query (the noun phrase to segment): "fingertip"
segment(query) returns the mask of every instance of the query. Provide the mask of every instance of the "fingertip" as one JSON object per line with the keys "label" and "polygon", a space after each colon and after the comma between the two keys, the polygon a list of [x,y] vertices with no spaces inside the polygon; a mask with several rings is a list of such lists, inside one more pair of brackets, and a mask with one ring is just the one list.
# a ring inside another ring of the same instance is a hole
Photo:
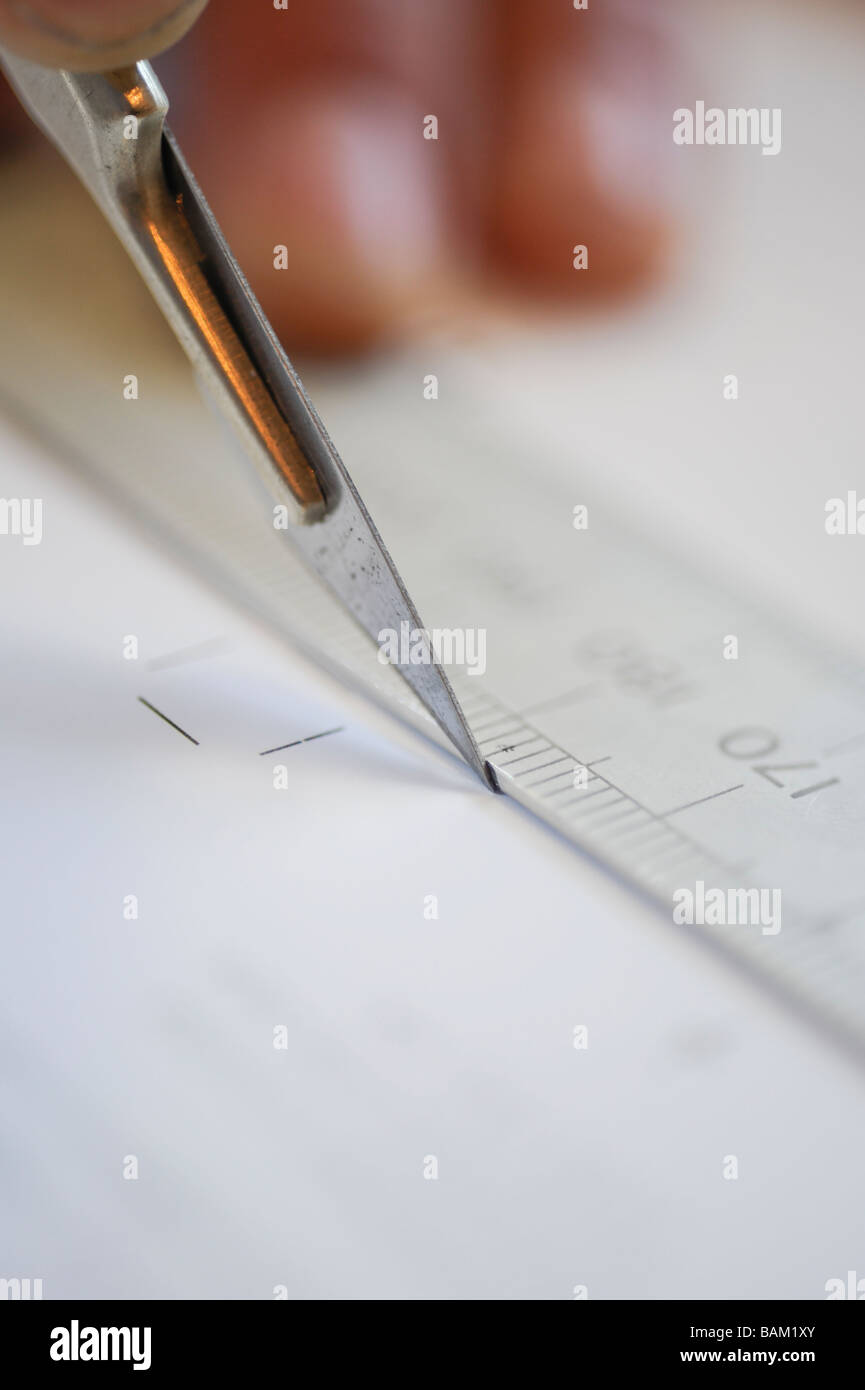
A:
{"label": "fingertip", "polygon": [[73,6],[66,0],[0,0],[0,42],[21,57],[46,66],[76,71],[110,70],[159,53],[182,37],[206,6],[208,0],[77,0]]}
{"label": "fingertip", "polygon": [[[492,194],[488,235],[491,261],[527,289],[556,295],[566,302],[612,296],[641,288],[660,275],[673,244],[675,222],[666,171],[653,166],[654,155],[634,135],[621,108],[609,111],[601,104],[594,108],[590,83],[573,84],[559,94],[549,81],[542,92],[528,102],[508,141]],[[611,124],[604,126],[604,110]]]}
{"label": "fingertip", "polygon": [[196,144],[193,161],[207,196],[248,279],[289,352],[332,353],[370,348],[397,333],[434,288],[449,248],[443,196],[430,162],[429,143],[423,140],[421,121],[398,94],[383,92],[380,85],[359,80],[339,88],[315,83],[250,101],[229,120],[210,125],[199,146],[191,126],[185,144]]}
{"label": "fingertip", "polygon": [[512,35],[508,56],[509,97],[506,120],[497,143],[491,199],[490,248],[496,262],[532,288],[552,290],[567,302],[636,290],[661,275],[676,241],[678,199],[669,129],[672,46],[666,34],[653,23],[651,9],[637,17],[629,4],[568,16],[543,10],[544,23],[530,20],[529,0],[518,0],[522,15],[534,45],[526,58]]}

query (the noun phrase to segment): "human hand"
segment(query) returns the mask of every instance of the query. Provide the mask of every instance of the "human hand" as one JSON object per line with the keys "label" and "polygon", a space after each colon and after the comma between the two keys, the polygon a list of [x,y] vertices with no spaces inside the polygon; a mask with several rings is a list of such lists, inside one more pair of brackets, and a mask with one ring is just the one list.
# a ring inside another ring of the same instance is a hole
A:
{"label": "human hand", "polygon": [[[586,11],[560,0],[318,0],[315,5],[213,0],[192,33],[158,65],[167,78],[174,128],[238,259],[289,350],[347,350],[379,342],[461,301],[477,306],[528,295],[551,306],[573,308],[638,289],[659,273],[670,236],[664,169],[671,150],[668,123],[659,121],[668,55],[662,28],[666,0],[590,0]],[[203,0],[0,0],[0,41],[35,61],[76,68],[106,68],[157,54],[181,37],[206,7]],[[588,270],[574,269],[573,247],[588,247]],[[273,265],[276,246],[287,247],[284,270]],[[438,121],[437,139],[424,138],[431,114]]]}

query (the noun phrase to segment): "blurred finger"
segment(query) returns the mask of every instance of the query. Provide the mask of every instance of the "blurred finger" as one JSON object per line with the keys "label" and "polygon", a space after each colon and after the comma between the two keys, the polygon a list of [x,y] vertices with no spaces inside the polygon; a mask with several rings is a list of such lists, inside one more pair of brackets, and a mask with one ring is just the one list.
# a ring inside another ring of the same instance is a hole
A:
{"label": "blurred finger", "polygon": [[111,69],[159,53],[180,38],[205,8],[206,0],[32,0],[0,0],[0,42],[19,55],[47,66],[86,71]]}
{"label": "blurred finger", "polygon": [[[207,75],[187,107],[176,103],[172,118],[216,214],[275,326],[289,345],[317,350],[352,348],[380,338],[411,317],[418,302],[433,294],[455,259],[459,200],[452,194],[450,149],[463,143],[465,106],[473,100],[475,52],[468,33],[476,8],[462,0],[439,0],[434,6],[406,0],[322,0],[314,6],[290,5],[288,11],[241,9],[227,0],[216,0],[189,41],[197,71]],[[434,111],[448,139],[424,139],[424,116]],[[285,247],[276,269],[274,247]]]}
{"label": "blurred finger", "polygon": [[[488,233],[490,252],[500,265],[535,288],[545,288],[567,300],[632,288],[658,272],[668,245],[672,220],[668,190],[672,148],[667,115],[670,55],[658,0],[615,0],[580,11],[558,0],[512,0],[499,11],[501,26],[496,132],[492,147],[495,169],[489,209]],[[585,246],[586,271],[574,271],[574,247]]]}

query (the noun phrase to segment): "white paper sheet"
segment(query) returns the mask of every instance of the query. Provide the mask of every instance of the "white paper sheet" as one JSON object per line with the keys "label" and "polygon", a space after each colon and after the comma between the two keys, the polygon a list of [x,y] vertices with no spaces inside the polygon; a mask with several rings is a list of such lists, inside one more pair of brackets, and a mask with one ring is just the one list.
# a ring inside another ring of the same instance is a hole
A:
{"label": "white paper sheet", "polygon": [[[44,1297],[241,1297],[416,1298],[569,1298],[583,1284],[592,1298],[815,1296],[860,1259],[860,1084],[843,1060],[505,799],[490,796],[460,764],[320,674],[159,555],[21,437],[5,428],[0,439],[0,496],[41,496],[45,537],[38,547],[2,536],[3,966],[0,982],[3,1139],[0,1275],[43,1279]],[[340,732],[266,757],[260,751],[338,726]],[[138,702],[141,694],[199,741],[197,747]],[[138,636],[138,660],[123,659],[123,638]],[[739,1158],[739,1180],[722,1177],[727,1155]],[[288,789],[273,789],[275,764],[287,767]],[[576,1026],[588,1026],[588,1048],[572,1046]],[[124,919],[124,899],[138,897],[138,919]],[[423,915],[434,894],[439,917]]]}

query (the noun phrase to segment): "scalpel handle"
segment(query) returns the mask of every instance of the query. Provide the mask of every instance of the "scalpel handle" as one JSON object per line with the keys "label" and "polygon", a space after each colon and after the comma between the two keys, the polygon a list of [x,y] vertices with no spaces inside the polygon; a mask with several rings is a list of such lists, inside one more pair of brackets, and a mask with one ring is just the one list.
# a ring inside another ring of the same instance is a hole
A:
{"label": "scalpel handle", "polygon": [[[165,124],[169,102],[150,64],[142,62],[112,73],[72,73],[43,68],[0,50],[0,62],[23,105],[87,187],[133,260],[194,367],[206,394],[215,399],[263,478],[295,523],[314,523],[325,515],[328,488],[323,469],[314,467],[273,392],[271,381],[281,366],[263,359],[253,348],[242,320],[267,323],[227,250]],[[212,226],[217,236],[203,241]]]}

